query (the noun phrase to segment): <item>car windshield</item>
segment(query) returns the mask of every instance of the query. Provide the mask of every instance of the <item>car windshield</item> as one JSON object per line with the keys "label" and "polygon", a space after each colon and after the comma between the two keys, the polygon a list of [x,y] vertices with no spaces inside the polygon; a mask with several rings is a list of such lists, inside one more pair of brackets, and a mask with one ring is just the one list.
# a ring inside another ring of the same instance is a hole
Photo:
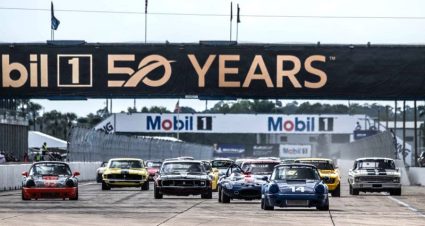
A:
{"label": "car windshield", "polygon": [[359,169],[395,169],[395,164],[393,160],[381,159],[377,159],[379,160],[362,160],[357,162],[357,164],[356,168]]}
{"label": "car windshield", "polygon": [[300,160],[302,161],[296,161],[301,163],[310,164],[316,166],[317,169],[322,170],[334,170],[334,168],[333,164],[327,161],[306,161]]}
{"label": "car windshield", "polygon": [[272,179],[277,180],[319,180],[320,178],[316,169],[306,166],[283,166],[275,169],[274,173],[273,171]]}
{"label": "car windshield", "polygon": [[31,168],[30,173],[30,175],[38,176],[45,175],[64,175],[69,176],[72,174],[70,169],[68,165],[60,163],[38,163],[40,164],[36,164]]}
{"label": "car windshield", "polygon": [[111,162],[109,168],[118,168],[122,169],[139,168],[143,168],[143,164],[138,160],[114,160],[112,161]]}
{"label": "car windshield", "polygon": [[213,168],[226,168],[226,169],[232,165],[233,161],[225,160],[213,160],[211,163]]}
{"label": "car windshield", "polygon": [[256,174],[269,175],[273,172],[274,168],[274,166],[278,164],[279,163],[244,163],[241,168],[245,172],[249,172],[253,174]]}
{"label": "car windshield", "polygon": [[162,164],[162,162],[147,162],[147,164],[146,164],[148,168],[160,168]]}
{"label": "car windshield", "polygon": [[161,169],[161,173],[166,174],[180,174],[184,173],[191,174],[200,174],[205,172],[205,170],[202,166],[201,163],[185,162],[172,162],[168,163],[164,163]]}

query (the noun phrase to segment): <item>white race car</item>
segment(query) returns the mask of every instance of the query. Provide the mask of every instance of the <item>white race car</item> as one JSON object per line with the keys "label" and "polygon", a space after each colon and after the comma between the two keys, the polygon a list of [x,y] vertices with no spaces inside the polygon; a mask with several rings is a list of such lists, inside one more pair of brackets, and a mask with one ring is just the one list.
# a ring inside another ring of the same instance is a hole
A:
{"label": "white race car", "polygon": [[359,195],[359,192],[388,192],[392,195],[401,196],[400,170],[395,167],[394,160],[389,158],[381,158],[371,157],[369,158],[360,158],[355,160],[353,168],[349,170],[349,175],[348,179],[350,191],[350,195]]}
{"label": "white race car", "polygon": [[101,166],[96,170],[96,179],[97,183],[101,183],[102,181],[102,175],[104,171],[107,164],[107,162],[102,162]]}

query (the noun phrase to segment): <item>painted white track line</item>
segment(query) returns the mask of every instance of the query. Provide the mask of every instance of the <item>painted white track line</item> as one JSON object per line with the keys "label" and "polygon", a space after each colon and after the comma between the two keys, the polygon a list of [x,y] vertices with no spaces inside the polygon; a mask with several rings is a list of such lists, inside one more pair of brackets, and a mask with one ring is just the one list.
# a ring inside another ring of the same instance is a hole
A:
{"label": "painted white track line", "polygon": [[405,207],[410,210],[423,217],[425,217],[425,215],[421,212],[415,208],[411,207],[410,205],[395,198],[391,196],[387,196],[389,199]]}

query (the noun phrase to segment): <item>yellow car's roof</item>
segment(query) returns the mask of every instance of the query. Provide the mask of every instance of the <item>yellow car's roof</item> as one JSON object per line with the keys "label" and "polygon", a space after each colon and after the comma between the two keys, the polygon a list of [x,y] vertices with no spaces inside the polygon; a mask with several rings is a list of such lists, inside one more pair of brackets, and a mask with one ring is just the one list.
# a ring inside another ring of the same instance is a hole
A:
{"label": "yellow car's roof", "polygon": [[134,158],[113,158],[108,161],[115,161],[119,160],[117,161],[122,160],[130,160],[135,161],[133,160],[140,161],[144,161],[142,159]]}

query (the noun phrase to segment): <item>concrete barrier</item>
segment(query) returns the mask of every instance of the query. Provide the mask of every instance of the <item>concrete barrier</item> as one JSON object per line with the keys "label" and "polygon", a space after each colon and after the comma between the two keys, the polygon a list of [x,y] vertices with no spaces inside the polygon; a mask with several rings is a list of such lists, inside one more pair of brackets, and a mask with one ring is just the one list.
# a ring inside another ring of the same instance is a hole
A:
{"label": "concrete barrier", "polygon": [[[18,164],[14,165],[0,165],[0,191],[21,189],[22,180],[22,172],[29,170],[32,164]],[[101,162],[69,162],[70,167],[73,173],[76,171],[80,172],[79,181],[86,181],[95,180],[96,176],[96,170],[101,164]]]}
{"label": "concrete barrier", "polygon": [[415,167],[410,167],[408,171],[409,177],[412,185],[416,185],[425,186],[425,168]]}

